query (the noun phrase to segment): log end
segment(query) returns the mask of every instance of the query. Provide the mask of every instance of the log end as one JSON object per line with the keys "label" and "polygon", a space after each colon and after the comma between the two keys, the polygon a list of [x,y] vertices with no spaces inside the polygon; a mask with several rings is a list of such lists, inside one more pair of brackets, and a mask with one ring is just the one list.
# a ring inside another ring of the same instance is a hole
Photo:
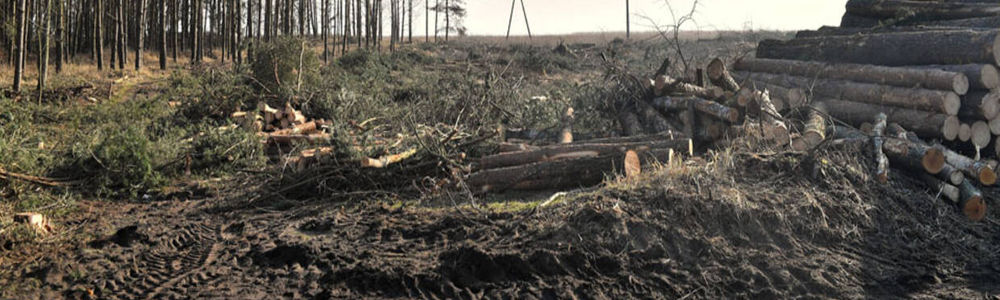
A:
{"label": "log end", "polygon": [[953,91],[959,95],[966,95],[970,88],[970,82],[968,77],[964,74],[959,73],[954,76],[952,86],[953,84]]}
{"label": "log end", "polygon": [[984,121],[977,121],[971,125],[971,137],[970,139],[975,146],[979,149],[982,149],[987,147],[992,138],[991,130],[988,124]]}
{"label": "log end", "polygon": [[997,175],[993,169],[988,167],[984,167],[979,170],[978,175],[979,180],[982,185],[987,186],[991,186],[997,183]]}
{"label": "log end", "polygon": [[952,92],[946,93],[943,103],[943,108],[946,114],[951,116],[957,115],[961,107],[961,98],[958,93]]}
{"label": "log end", "polygon": [[963,212],[970,220],[978,222],[984,219],[986,212],[986,205],[981,196],[975,195],[963,201],[961,209],[963,210]]}
{"label": "log end", "polygon": [[956,185],[960,185],[964,182],[965,178],[964,174],[963,173],[958,171],[953,171],[950,175],[948,179],[951,184]]}
{"label": "log end", "polygon": [[1000,71],[998,71],[998,68],[992,65],[984,65],[981,71],[981,79],[986,88],[993,90],[1000,88]]}
{"label": "log end", "polygon": [[941,172],[945,165],[946,159],[943,151],[937,148],[929,148],[921,159],[921,163],[924,168],[928,173],[933,174],[937,174]]}
{"label": "log end", "polygon": [[988,125],[989,125],[991,133],[995,134],[996,135],[1000,135],[1000,118],[996,118],[994,119],[989,121]]}
{"label": "log end", "polygon": [[627,178],[633,178],[638,177],[641,173],[641,165],[640,160],[637,153],[632,150],[628,150],[625,154],[624,165],[625,173]]}
{"label": "log end", "polygon": [[952,115],[947,118],[944,122],[941,129],[942,133],[942,137],[946,140],[950,141],[954,141],[958,136],[959,131],[961,126],[961,122],[957,116]]}
{"label": "log end", "polygon": [[999,113],[1000,115],[1000,93],[994,93],[992,92],[983,97],[979,107],[982,112],[984,117],[988,119],[992,119],[996,118]]}
{"label": "log end", "polygon": [[998,35],[994,40],[992,46],[992,50],[994,61],[993,60],[993,65],[1000,65],[1000,35]]}
{"label": "log end", "polygon": [[714,58],[708,65],[706,70],[708,75],[711,80],[717,80],[723,77],[726,70],[725,64],[720,58]]}
{"label": "log end", "polygon": [[970,139],[972,134],[971,127],[969,124],[964,124],[964,123],[960,126],[958,136],[959,141],[964,142],[968,142]]}

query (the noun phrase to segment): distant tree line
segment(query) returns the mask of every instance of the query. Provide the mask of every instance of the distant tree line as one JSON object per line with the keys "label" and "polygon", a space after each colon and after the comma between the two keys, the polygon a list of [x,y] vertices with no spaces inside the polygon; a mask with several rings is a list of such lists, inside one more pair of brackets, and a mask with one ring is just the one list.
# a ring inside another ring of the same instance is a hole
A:
{"label": "distant tree line", "polygon": [[465,14],[465,0],[426,0],[422,3],[411,0],[86,0],[0,0],[0,35],[5,63],[14,67],[13,91],[20,92],[28,55],[36,56],[39,77],[38,84],[39,90],[44,88],[50,62],[55,64],[55,72],[60,72],[68,61],[85,54],[99,70],[133,68],[138,71],[143,68],[143,51],[157,51],[159,68],[167,69],[168,60],[177,63],[178,57],[186,56],[192,64],[200,64],[206,54],[219,61],[241,63],[253,53],[254,45],[281,36],[321,38],[323,45],[322,58],[327,61],[338,52],[347,52],[350,46],[361,48],[382,50],[385,31],[389,31],[389,49],[394,51],[400,43],[413,43],[414,15],[423,5],[425,42],[438,41],[441,35],[447,41],[452,33],[464,35],[466,30],[461,24]]}

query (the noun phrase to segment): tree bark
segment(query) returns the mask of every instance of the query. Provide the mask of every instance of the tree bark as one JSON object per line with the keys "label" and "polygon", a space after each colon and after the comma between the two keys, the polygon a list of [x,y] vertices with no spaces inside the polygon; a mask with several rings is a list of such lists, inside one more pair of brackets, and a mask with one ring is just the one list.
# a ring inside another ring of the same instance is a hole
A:
{"label": "tree bark", "polygon": [[[992,185],[996,183],[997,179],[997,175],[991,165],[984,161],[977,161],[948,149],[949,148],[938,146],[944,156],[947,164],[964,173],[969,177],[974,178],[982,184],[987,185]],[[886,131],[891,136],[903,138],[916,143],[927,144],[901,126],[895,126],[889,125]]]}
{"label": "tree bark", "polygon": [[[625,152],[599,156],[586,156],[573,159],[540,162],[503,168],[483,170],[469,175],[465,182],[477,193],[498,192],[508,190],[536,190],[583,187],[599,184],[607,174],[625,169]],[[654,161],[664,161],[668,159],[670,150],[658,149],[647,151],[636,151],[641,161],[648,163]]]}
{"label": "tree bark", "polygon": [[970,87],[970,79],[961,72],[951,72],[935,69],[917,69],[854,64],[837,64],[789,60],[767,59],[743,58],[734,63],[734,69],[740,71],[783,74],[813,78],[835,79],[911,88],[916,87],[930,89],[952,91],[960,95],[966,94]]}
{"label": "tree bark", "polygon": [[840,26],[845,27],[874,27],[880,25],[881,20],[877,18],[872,18],[854,15],[855,14],[845,13],[841,20]]}
{"label": "tree bark", "polygon": [[800,136],[792,142],[792,149],[799,151],[805,151],[817,146],[826,139],[826,120],[825,116],[828,114],[827,109],[824,103],[818,102],[811,107],[808,112],[804,130]]}
{"label": "tree bark", "polygon": [[138,3],[138,14],[139,12],[138,21],[137,42],[137,46],[135,52],[135,70],[140,70],[142,66],[142,52],[144,48],[145,25],[146,5],[146,0],[139,0]]}
{"label": "tree bark", "polygon": [[939,174],[944,167],[945,163],[945,156],[940,148],[925,145],[902,139],[892,138],[887,138],[883,145],[883,149],[890,162],[895,166],[911,170],[917,172],[926,172],[930,174]]}
{"label": "tree bark", "polygon": [[948,20],[942,20],[921,22],[921,24],[933,26],[947,26],[956,27],[979,28],[1000,28],[1000,16],[990,16],[986,17],[967,18]]}
{"label": "tree bark", "polygon": [[16,40],[17,48],[15,62],[15,71],[12,88],[15,93],[19,93],[21,90],[21,86],[24,69],[23,63],[26,50],[26,7],[27,5],[26,0],[17,0],[16,23],[17,23],[16,36],[17,42]]}
{"label": "tree bark", "polygon": [[740,73],[740,77],[787,86],[801,88],[811,91],[813,98],[831,98],[865,103],[890,105],[899,107],[930,111],[952,115],[956,115],[959,111],[961,104],[961,97],[953,92],[921,89],[905,88],[866,83],[859,83],[842,80],[829,80],[821,79],[815,80],[805,77],[783,75],[767,73]]}
{"label": "tree bark", "polygon": [[797,32],[795,38],[809,38],[839,36],[847,36],[865,34],[890,33],[922,32],[927,31],[943,31],[962,30],[985,31],[994,30],[989,28],[974,28],[954,26],[938,26],[917,25],[913,26],[886,26],[864,27],[849,27],[823,26],[816,30],[803,30]]}
{"label": "tree bark", "polygon": [[650,102],[651,105],[664,113],[670,113],[687,108],[688,103],[692,103],[696,110],[702,114],[710,116],[716,119],[732,123],[739,121],[740,115],[738,110],[721,104],[717,102],[707,100],[697,97],[658,97]]}
{"label": "tree bark", "polygon": [[830,99],[821,99],[830,115],[835,118],[856,126],[871,121],[875,114],[879,112],[885,113],[889,122],[897,123],[925,138],[942,138],[946,140],[954,140],[958,134],[960,123],[957,117],[937,113],[894,107]]}
{"label": "tree bark", "polygon": [[1000,14],[1000,7],[995,4],[983,3],[964,3],[928,1],[894,0],[849,0],[846,6],[846,13],[866,17],[885,19],[894,18],[904,18],[908,20],[936,20],[959,19],[996,16]]}
{"label": "tree bark", "polygon": [[707,73],[710,80],[713,84],[722,88],[727,91],[735,93],[740,90],[740,86],[728,71],[724,62],[720,59],[716,58],[711,61],[707,67]]}
{"label": "tree bark", "polygon": [[981,221],[985,216],[987,207],[980,190],[974,186],[971,182],[965,181],[959,186],[960,192],[960,200],[957,204],[964,214],[972,221]]}
{"label": "tree bark", "polygon": [[970,88],[975,89],[994,90],[1000,88],[1000,72],[995,66],[987,64],[963,64],[961,65],[934,65],[912,66],[908,66],[908,68],[935,69],[950,72],[962,73],[966,75],[969,82]]}
{"label": "tree bark", "polygon": [[474,167],[478,170],[500,168],[541,162],[584,157],[594,157],[612,154],[624,154],[625,150],[646,149],[673,149],[677,151],[687,151],[691,144],[690,139],[675,139],[644,142],[620,143],[580,144],[563,144],[543,147],[533,150],[498,154],[482,157]]}
{"label": "tree bark", "polygon": [[896,66],[941,64],[941,65],[974,63],[983,64],[1000,64],[1000,41],[996,31],[955,30],[900,33],[885,33],[796,39],[788,41],[766,40],[761,42],[757,50],[757,58],[787,59]]}
{"label": "tree bark", "polygon": [[159,0],[160,8],[159,15],[161,23],[159,33],[160,33],[159,54],[159,65],[161,70],[166,70],[167,66],[167,9],[166,2],[169,0]]}
{"label": "tree bark", "polygon": [[931,189],[933,193],[938,193],[951,204],[956,205],[961,202],[961,193],[959,188],[954,185],[944,182],[933,176],[925,173],[918,173],[918,175],[923,182]]}
{"label": "tree bark", "polygon": [[878,113],[875,118],[875,123],[872,131],[873,135],[872,140],[875,165],[875,170],[874,175],[880,183],[886,184],[888,180],[888,169],[889,171],[888,159],[883,151],[884,137],[884,132],[887,125],[887,116],[883,113]]}
{"label": "tree bark", "polygon": [[996,118],[1000,113],[1000,92],[994,92],[974,91],[962,97],[962,105],[960,110],[958,116],[964,120],[991,120]]}

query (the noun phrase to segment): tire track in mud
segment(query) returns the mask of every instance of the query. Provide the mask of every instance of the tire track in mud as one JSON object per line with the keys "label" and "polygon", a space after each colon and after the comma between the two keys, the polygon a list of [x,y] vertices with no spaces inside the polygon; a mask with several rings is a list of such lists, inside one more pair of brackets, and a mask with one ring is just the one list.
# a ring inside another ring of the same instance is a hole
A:
{"label": "tire track in mud", "polygon": [[139,247],[127,267],[111,275],[109,279],[98,285],[104,292],[104,297],[122,299],[137,299],[172,298],[184,295],[185,290],[207,283],[219,275],[205,269],[217,260],[222,238],[221,230],[205,222],[179,225],[172,230],[163,232],[146,247]]}

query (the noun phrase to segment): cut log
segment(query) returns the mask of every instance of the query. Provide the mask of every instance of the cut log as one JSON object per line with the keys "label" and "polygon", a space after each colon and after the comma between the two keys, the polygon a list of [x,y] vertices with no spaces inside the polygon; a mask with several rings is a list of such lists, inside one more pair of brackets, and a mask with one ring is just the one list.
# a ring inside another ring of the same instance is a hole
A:
{"label": "cut log", "polygon": [[947,1],[880,0],[849,0],[846,6],[847,13],[859,16],[884,19],[905,17],[910,20],[935,20],[958,19],[995,16],[1000,15],[1000,5],[984,3],[959,3]]}
{"label": "cut log", "polygon": [[881,112],[886,113],[889,122],[897,123],[921,136],[928,138],[943,138],[948,141],[956,139],[961,125],[958,117],[909,109],[829,99],[820,101],[825,103],[827,110],[831,116],[856,126],[868,121],[873,112]]}
{"label": "cut log", "polygon": [[516,152],[521,151],[536,150],[540,147],[521,143],[501,142],[498,147],[498,152],[501,153]]}
{"label": "cut log", "polygon": [[845,13],[842,18],[840,26],[847,27],[871,27],[880,26],[881,20],[877,18],[872,18],[854,15],[855,14]]}
{"label": "cut log", "polygon": [[667,119],[662,113],[644,101],[635,101],[635,105],[639,111],[639,116],[640,122],[645,130],[645,133],[650,134],[657,134],[662,132],[675,131],[683,125],[675,118]]}
{"label": "cut log", "polygon": [[875,116],[875,121],[872,132],[873,133],[872,142],[874,150],[875,171],[874,175],[880,183],[888,183],[888,172],[889,168],[888,163],[888,159],[884,153],[882,147],[884,143],[884,132],[887,125],[887,117],[884,113],[880,113]]}
{"label": "cut log", "polygon": [[938,147],[941,148],[946,159],[947,163],[962,171],[968,176],[977,180],[981,184],[989,186],[994,185],[997,181],[997,175],[987,162],[974,160],[970,158],[943,147]]}
{"label": "cut log", "polygon": [[887,105],[943,113],[949,115],[957,115],[961,106],[961,99],[959,95],[953,92],[922,89],[905,88],[866,83],[859,83],[842,80],[826,80],[822,79],[816,80],[805,77],[766,73],[740,73],[753,80],[757,80],[800,88],[812,92],[812,99],[823,98],[830,98],[856,102]]}
{"label": "cut log", "polygon": [[270,144],[291,144],[296,142],[313,143],[322,143],[329,142],[331,137],[327,134],[318,133],[320,134],[308,134],[310,135],[302,134],[274,135],[274,134],[267,136],[267,142]]}
{"label": "cut log", "polygon": [[269,135],[283,135],[306,134],[311,134],[317,132],[319,127],[325,123],[322,121],[311,121],[298,125],[296,125],[290,128],[276,131],[269,133]]}
{"label": "cut log", "polygon": [[722,90],[717,88],[706,88],[680,81],[665,75],[659,75],[655,81],[655,93],[657,96],[668,95],[675,95],[694,96],[706,99],[716,99],[723,96],[724,94]]}
{"label": "cut log", "polygon": [[266,124],[273,124],[276,120],[280,119],[280,114],[279,110],[271,107],[266,104],[263,104],[261,108],[264,115],[264,120]]}
{"label": "cut log", "polygon": [[826,136],[826,120],[827,110],[825,104],[821,102],[814,104],[809,111],[804,130],[799,138],[792,143],[792,149],[799,151],[804,151],[817,146],[825,140]]}
{"label": "cut log", "polygon": [[49,221],[46,217],[41,214],[35,213],[19,213],[14,215],[13,222],[24,224],[30,227],[37,232],[45,234],[53,232],[54,230]]}
{"label": "cut log", "polygon": [[981,191],[970,182],[968,180],[959,186],[960,192],[960,200],[958,204],[959,207],[968,218],[973,221],[980,221],[985,217],[986,211],[986,204],[983,198]]}
{"label": "cut log", "polygon": [[560,136],[560,143],[564,144],[573,143],[573,122],[575,118],[574,113],[574,109],[570,106],[565,112],[561,120],[563,127]]}
{"label": "cut log", "polygon": [[628,150],[663,149],[673,149],[679,151],[686,151],[692,147],[692,141],[688,139],[677,139],[646,142],[611,144],[579,144],[557,145],[542,147],[536,150],[504,153],[482,157],[474,167],[476,169],[489,169],[528,164],[532,163],[583,157],[593,157],[612,154],[623,154]]}
{"label": "cut log", "polygon": [[867,140],[869,137],[862,132],[856,129],[842,126],[838,125],[828,126],[826,135],[832,139],[863,139]]}
{"label": "cut log", "polygon": [[970,140],[974,146],[975,145],[977,149],[983,149],[987,147],[992,138],[991,130],[987,122],[983,121],[977,121],[971,125],[971,136]]}
{"label": "cut log", "polygon": [[715,85],[720,87],[729,92],[736,92],[740,90],[740,86],[728,71],[724,62],[720,58],[715,58],[707,65],[707,74],[711,82]]}
{"label": "cut log", "polygon": [[941,149],[901,139],[893,138],[886,138],[883,145],[883,150],[893,166],[899,167],[919,172],[926,172],[932,174],[937,174],[942,170],[945,163],[945,156]]}
{"label": "cut log", "polygon": [[915,87],[929,89],[952,91],[960,95],[966,94],[970,86],[969,79],[965,74],[934,69],[919,69],[843,63],[836,64],[790,60],[743,58],[734,63],[733,70],[757,73],[763,73],[784,74],[812,78],[820,78],[846,80],[857,82],[869,83],[909,88]]}
{"label": "cut log", "polygon": [[796,33],[795,38],[809,38],[835,36],[845,36],[862,34],[885,33],[919,32],[926,31],[964,30],[985,31],[992,30],[988,28],[972,28],[960,26],[915,25],[909,26],[886,26],[864,27],[847,27],[823,26],[816,30],[803,30]]}
{"label": "cut log", "polygon": [[948,20],[941,20],[921,22],[923,24],[933,26],[949,26],[956,27],[979,28],[1000,28],[1000,16],[990,16],[986,17],[966,18]]}
{"label": "cut log", "polygon": [[[744,88],[747,92],[740,91],[746,94],[739,94],[737,99],[741,106],[749,106],[749,102],[752,97],[746,97],[752,95],[752,91],[757,90],[768,90],[772,101],[779,111],[783,111],[787,109],[799,108],[805,106],[807,99],[807,94],[804,89],[798,88],[791,88],[772,83],[760,81],[751,80],[745,77],[739,77],[744,83]],[[734,73],[734,77],[739,75]],[[747,90],[748,87],[752,89]]]}
{"label": "cut log", "polygon": [[[614,154],[592,157],[584,157],[554,161],[547,161],[501,168],[482,170],[471,174],[467,177],[466,182],[474,192],[481,193],[509,190],[536,190],[570,188],[574,188],[599,184],[607,175],[624,169],[625,153],[614,153]],[[634,151],[639,155],[640,165],[654,161],[667,161],[670,150],[664,149],[658,149],[647,151]]]}
{"label": "cut log", "polygon": [[950,203],[956,205],[961,202],[960,200],[961,192],[957,186],[944,182],[926,173],[920,173],[918,175],[931,190],[935,193],[937,193]]}
{"label": "cut log", "polygon": [[639,156],[636,152],[632,150],[628,150],[625,154],[624,163],[624,167],[625,173],[627,178],[635,178],[641,175],[641,164]]}
{"label": "cut log", "polygon": [[807,60],[892,66],[922,65],[977,64],[997,64],[1000,60],[1000,41],[997,37],[997,31],[955,30],[899,33],[886,33],[797,39],[789,41],[767,40],[760,42],[757,51],[757,57],[763,58]]}
{"label": "cut log", "polygon": [[368,168],[384,168],[392,164],[398,163],[411,157],[417,153],[417,149],[411,149],[401,153],[383,156],[382,157],[374,158],[366,157],[361,159],[361,167]]}
{"label": "cut log", "polygon": [[574,141],[574,144],[602,144],[623,143],[652,142],[664,140],[680,139],[685,138],[682,133],[674,131],[669,131],[660,133],[645,135],[640,135],[624,137],[615,137],[599,138]]}
{"label": "cut log", "polygon": [[714,101],[705,100],[699,97],[671,97],[666,96],[656,98],[650,101],[650,105],[665,114],[673,113],[682,110],[687,109],[688,105],[693,105],[696,110],[701,113],[717,119],[732,123],[738,122],[740,117],[739,111]]}
{"label": "cut log", "polygon": [[1000,88],[1000,72],[995,66],[987,64],[958,64],[956,65],[934,65],[912,66],[907,66],[910,68],[934,69],[965,74],[968,79],[969,83],[971,89],[994,90]]}
{"label": "cut log", "polygon": [[962,97],[962,104],[958,115],[960,118],[974,120],[990,120],[996,118],[1000,113],[1000,92],[973,91]]}
{"label": "cut log", "polygon": [[962,142],[967,142],[971,139],[972,133],[971,127],[970,125],[966,123],[962,123],[960,127],[958,136],[958,140]]}
{"label": "cut log", "polygon": [[954,185],[958,185],[965,181],[965,176],[962,171],[949,164],[946,163],[943,169],[939,173],[934,175],[937,179],[945,181]]}
{"label": "cut log", "polygon": [[621,127],[621,131],[622,135],[627,136],[640,135],[644,133],[643,128],[641,123],[640,123],[638,115],[631,109],[626,108],[619,111],[618,120]]}

